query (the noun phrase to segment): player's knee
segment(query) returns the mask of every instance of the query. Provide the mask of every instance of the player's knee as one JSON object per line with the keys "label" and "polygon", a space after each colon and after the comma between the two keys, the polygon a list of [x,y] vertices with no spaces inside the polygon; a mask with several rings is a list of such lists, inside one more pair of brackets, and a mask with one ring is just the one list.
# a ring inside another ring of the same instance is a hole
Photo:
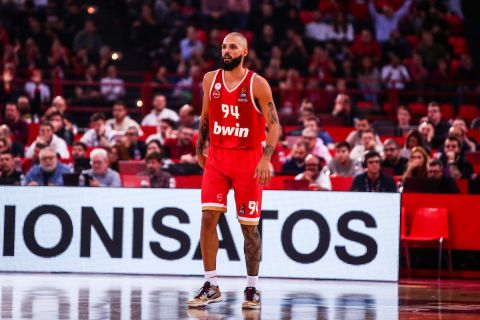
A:
{"label": "player's knee", "polygon": [[257,225],[243,225],[242,223],[241,228],[243,233],[245,237],[252,238],[253,236],[253,238],[258,236],[259,238],[259,234]]}
{"label": "player's knee", "polygon": [[211,229],[216,228],[218,222],[219,216],[220,213],[214,211],[210,211],[206,210],[202,212],[202,228],[207,229]]}

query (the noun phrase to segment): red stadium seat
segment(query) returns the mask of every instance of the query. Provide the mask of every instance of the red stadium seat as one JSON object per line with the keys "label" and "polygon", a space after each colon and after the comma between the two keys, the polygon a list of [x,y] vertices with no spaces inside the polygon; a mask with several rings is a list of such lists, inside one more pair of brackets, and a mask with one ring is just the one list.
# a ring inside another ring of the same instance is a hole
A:
{"label": "red stadium seat", "polygon": [[174,177],[176,181],[176,188],[178,188],[197,189],[201,187],[202,181],[202,175],[189,175],[185,176],[176,176]]}
{"label": "red stadium seat", "polygon": [[128,187],[135,188],[144,187],[148,187],[150,186],[150,182],[148,177],[147,176],[127,175],[121,175],[122,187]]}
{"label": "red stadium seat", "polygon": [[155,126],[141,126],[141,128],[144,134],[142,135],[144,136],[139,137],[139,139],[145,141],[150,135],[158,133],[157,132],[157,130]]}
{"label": "red stadium seat", "polygon": [[301,21],[304,25],[309,23],[313,21],[313,15],[312,11],[304,10],[303,10],[299,12],[299,17]]}
{"label": "red stadium seat", "polygon": [[353,180],[353,177],[339,176],[331,176],[330,178],[332,185],[332,191],[349,191]]}
{"label": "red stadium seat", "polygon": [[442,119],[443,119],[447,121],[455,117],[455,110],[452,104],[442,104],[441,103],[440,108],[442,115]]}
{"label": "red stadium seat", "polygon": [[420,115],[422,116],[427,114],[427,108],[426,104],[419,102],[413,102],[415,103],[410,103],[408,107],[412,115]]}
{"label": "red stadium seat", "polygon": [[366,101],[358,101],[356,105],[359,109],[365,112],[366,111],[372,110],[374,108],[374,104],[372,102]]}
{"label": "red stadium seat", "polygon": [[[401,240],[405,246],[406,254],[407,268],[410,269],[410,262],[409,249],[410,245],[420,245],[420,246],[433,243],[438,243],[439,250],[438,257],[438,275],[440,276],[442,252],[444,244],[444,241],[448,241],[449,237],[449,231],[448,212],[446,208],[418,208],[414,213],[411,225],[410,232],[406,235],[401,235]],[[452,266],[451,253],[450,249],[448,247],[448,266],[450,270]]]}
{"label": "red stadium seat", "polygon": [[29,124],[29,133],[27,145],[29,145],[34,142],[38,135],[39,129],[39,124],[37,123],[33,123]]}
{"label": "red stadium seat", "polygon": [[465,154],[465,158],[473,165],[475,174],[476,173],[480,173],[480,152],[466,152]]}
{"label": "red stadium seat", "polygon": [[448,39],[448,43],[452,46],[454,54],[459,56],[463,54],[468,52],[468,48],[467,43],[465,38],[460,36],[450,36]]}
{"label": "red stadium seat", "polygon": [[146,168],[145,163],[143,160],[123,160],[119,161],[119,173],[122,175],[136,175],[140,172],[145,171]]}
{"label": "red stadium seat", "polygon": [[418,45],[419,41],[418,37],[415,35],[407,35],[406,37],[406,41],[407,41],[411,49],[415,49]]}
{"label": "red stadium seat", "polygon": [[208,35],[207,35],[206,31],[199,29],[197,30],[196,31],[196,35],[198,40],[200,41],[204,44],[206,44],[208,39]]}
{"label": "red stadium seat", "polygon": [[458,116],[463,119],[469,124],[472,120],[480,115],[479,107],[475,105],[461,105],[459,109],[459,111]]}

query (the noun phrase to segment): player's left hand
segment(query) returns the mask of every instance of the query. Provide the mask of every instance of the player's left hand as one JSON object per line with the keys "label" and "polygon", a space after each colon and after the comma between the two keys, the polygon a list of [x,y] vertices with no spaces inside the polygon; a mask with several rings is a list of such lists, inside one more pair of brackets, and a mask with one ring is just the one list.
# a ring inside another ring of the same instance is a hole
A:
{"label": "player's left hand", "polygon": [[262,157],[257,166],[255,172],[255,176],[257,179],[259,184],[264,185],[265,185],[269,182],[271,178],[270,166],[270,162],[267,158]]}

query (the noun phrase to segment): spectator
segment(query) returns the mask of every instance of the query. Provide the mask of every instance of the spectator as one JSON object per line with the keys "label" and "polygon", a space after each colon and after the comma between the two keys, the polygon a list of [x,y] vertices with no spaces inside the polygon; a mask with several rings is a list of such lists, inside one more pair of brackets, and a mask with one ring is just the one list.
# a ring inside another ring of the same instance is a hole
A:
{"label": "spectator", "polygon": [[358,161],[362,161],[365,153],[369,151],[375,151],[379,153],[383,152],[383,146],[376,145],[375,138],[375,133],[370,129],[365,130],[360,132],[361,144],[354,146],[350,153],[350,159]]}
{"label": "spectator", "polygon": [[452,177],[448,177],[444,175],[444,170],[442,162],[438,159],[432,159],[428,162],[427,169],[427,175],[429,179],[434,179],[437,181],[438,185],[436,193],[451,194],[456,194],[460,193],[457,185],[455,181]]}
{"label": "spectator", "polygon": [[329,177],[326,173],[322,171],[322,167],[320,159],[314,155],[310,154],[305,158],[305,171],[295,176],[295,180],[305,180],[309,182],[309,190],[332,190],[331,182]]}
{"label": "spectator", "polygon": [[[22,95],[18,97],[17,102],[17,106],[22,119],[26,122],[28,123],[32,123],[33,121],[31,112],[30,101],[27,95]],[[38,122],[38,118],[37,116],[37,120]]]}
{"label": "spectator", "polygon": [[441,115],[440,105],[436,102],[430,102],[428,105],[428,114],[427,114],[429,122],[434,126],[434,136],[431,143],[433,149],[439,149],[443,144],[445,140],[448,135],[448,133],[450,126],[447,122],[442,119],[442,113]]}
{"label": "spectator", "polygon": [[31,108],[32,106],[31,112],[38,117],[41,115],[41,106],[50,103],[51,95],[49,87],[42,81],[42,71],[39,69],[34,69],[31,76],[30,80],[25,85],[24,91],[30,99],[31,103]]}
{"label": "spectator", "polygon": [[130,158],[127,146],[122,142],[119,142],[114,144],[111,148],[109,154],[108,152],[109,158],[109,167],[113,170],[120,173],[119,162],[122,161],[130,160]]}
{"label": "spectator", "polygon": [[63,159],[68,159],[70,156],[66,142],[62,139],[58,137],[54,134],[54,129],[51,123],[47,122],[41,122],[39,129],[39,133],[36,139],[27,149],[24,155],[28,158],[32,158],[34,149],[37,143],[41,143],[46,145],[50,147]]}
{"label": "spectator", "polygon": [[195,116],[195,111],[193,107],[189,104],[184,104],[179,110],[179,114],[180,118],[179,125],[183,127],[188,127],[192,129],[197,130],[199,129],[199,118],[196,114]]}
{"label": "spectator", "polygon": [[146,150],[146,144],[143,140],[139,140],[139,136],[138,129],[133,126],[128,128],[125,134],[128,147],[128,150],[130,159],[132,159],[136,160],[145,158]]}
{"label": "spectator", "polygon": [[386,175],[382,173],[381,168],[381,158],[379,153],[375,151],[369,151],[365,156],[363,162],[363,167],[365,168],[365,172],[356,176],[354,179],[350,188],[350,191],[365,192],[396,192],[396,187],[393,178]]}
{"label": "spectator", "polygon": [[85,178],[85,184],[92,187],[121,187],[121,183],[120,176],[117,172],[109,168],[109,159],[107,151],[104,149],[96,148],[90,153],[90,157],[92,168],[82,172]]}
{"label": "spectator", "polygon": [[52,125],[53,126],[55,135],[60,138],[64,140],[67,144],[67,145],[71,145],[73,143],[75,135],[72,124],[68,130],[65,124],[65,119],[64,119],[62,114],[58,111],[53,111],[55,112],[50,113],[47,119]]}
{"label": "spectator", "polygon": [[160,153],[154,152],[145,157],[146,171],[139,174],[139,176],[149,176],[149,183],[150,187],[155,188],[176,188],[176,183],[175,178],[170,174],[162,170],[162,157]]}
{"label": "spectator", "polygon": [[100,90],[102,95],[107,102],[113,102],[117,100],[122,98],[125,94],[124,81],[117,76],[117,69],[114,65],[110,65],[107,70],[107,74],[106,77],[102,78],[100,82]]}
{"label": "spectator", "polygon": [[457,70],[455,79],[459,82],[459,90],[469,92],[476,87],[479,79],[478,73],[478,69],[474,65],[471,56],[467,54],[462,54],[460,58],[460,64]]}
{"label": "spectator", "polygon": [[408,161],[407,167],[402,177],[402,181],[405,182],[407,178],[427,178],[427,171],[428,155],[425,149],[418,146],[413,148]]}
{"label": "spectator", "polygon": [[164,152],[162,146],[158,140],[153,140],[149,142],[148,142],[146,146],[146,156],[147,156],[152,153],[158,153],[163,157]]}
{"label": "spectator", "polygon": [[315,116],[310,116],[312,117],[308,117],[304,118],[303,123],[303,128],[309,128],[318,133],[317,134],[317,135],[323,142],[326,146],[327,145],[334,142],[332,138],[327,131],[321,129],[319,125],[320,124],[320,120]]}
{"label": "spectator", "polygon": [[384,144],[384,156],[383,160],[381,164],[383,168],[389,168],[394,176],[399,176],[403,175],[406,169],[408,163],[408,159],[400,156],[400,146],[397,141],[391,139],[387,139]]}
{"label": "spectator", "polygon": [[354,42],[350,50],[352,54],[355,58],[359,58],[363,56],[370,56],[375,63],[380,62],[381,54],[381,49],[379,43],[374,40],[371,33],[368,29],[362,30],[360,35]]}
{"label": "spectator", "polygon": [[459,179],[471,179],[473,172],[473,167],[471,163],[467,160],[466,160],[461,152],[462,148],[461,141],[455,136],[448,136],[445,141],[444,148],[444,152],[441,154],[440,159],[442,161],[444,168],[444,172],[446,176],[449,176],[456,180]]}
{"label": "spectator", "polygon": [[227,0],[226,3],[227,16],[228,18],[230,29],[244,30],[248,28],[249,18],[251,11],[251,5],[249,0]]}
{"label": "spectator", "polygon": [[334,108],[333,109],[331,115],[336,118],[340,120],[344,126],[352,127],[354,123],[354,119],[360,116],[360,113],[356,107],[351,104],[351,101],[349,96],[345,94],[338,94],[335,100]]}
{"label": "spectator", "polygon": [[384,4],[381,12],[377,12],[375,1],[373,0],[369,0],[369,10],[375,26],[376,36],[377,41],[381,43],[387,42],[389,37],[390,33],[397,28],[398,23],[408,12],[410,6],[412,2],[411,0],[405,0],[400,8],[396,10],[388,4]]}
{"label": "spectator", "polygon": [[102,96],[99,89],[98,84],[99,81],[98,76],[98,70],[96,64],[90,64],[86,67],[82,80],[81,78],[82,84],[75,86],[74,93],[75,98],[74,100],[76,104],[85,105],[94,104],[98,104]]}
{"label": "spectator", "polygon": [[305,37],[310,39],[315,42],[323,42],[327,40],[327,38],[332,32],[331,28],[328,23],[326,23],[320,11],[317,10],[313,12],[313,20],[305,25]]}
{"label": "spectator", "polygon": [[305,159],[308,154],[306,145],[302,142],[298,141],[294,145],[288,157],[286,162],[282,165],[281,172],[285,174],[299,174],[305,170]]}
{"label": "spectator", "polygon": [[[63,178],[62,173],[70,173],[70,168],[57,160],[56,150],[51,147],[46,147],[41,149],[39,153],[39,157],[40,165],[35,165],[26,173],[24,184],[28,186],[63,186]],[[53,135],[53,129],[52,132]]]}
{"label": "spectator", "polygon": [[392,89],[403,90],[408,82],[410,82],[410,77],[407,70],[405,66],[400,63],[400,59],[398,55],[394,53],[390,53],[390,64],[384,66],[381,71],[381,75],[382,81],[387,89]]}
{"label": "spectator", "polygon": [[12,153],[15,158],[23,158],[24,156],[24,146],[16,141],[12,141],[11,136],[11,131],[10,129],[7,125],[3,124],[5,125],[0,125],[0,138],[4,140],[6,149],[7,150]]}
{"label": "spectator", "polygon": [[408,70],[413,84],[413,89],[417,91],[421,94],[425,89],[425,85],[428,78],[429,74],[428,70],[424,66],[422,56],[415,52],[412,56],[412,62],[409,66]]}
{"label": "spectator", "polygon": [[400,105],[397,109],[396,115],[397,123],[395,129],[395,135],[398,136],[404,136],[410,131],[416,127],[410,124],[411,117],[409,109],[405,106],[404,105]]}
{"label": "spectator", "polygon": [[358,73],[358,84],[361,91],[362,89],[363,99],[366,101],[371,102],[377,105],[378,103],[377,93],[379,92],[380,88],[380,73],[377,67],[373,63],[372,58],[368,56],[362,57],[360,69]]}
{"label": "spectator", "polygon": [[423,138],[423,140],[427,148],[427,150],[431,149],[431,145],[435,132],[434,133],[434,128],[432,124],[426,121],[424,121],[419,125],[418,129]]}
{"label": "spectator", "polygon": [[193,139],[193,130],[185,127],[181,127],[178,132],[178,136],[174,138],[170,138],[165,141],[164,146],[167,157],[171,159],[174,162],[181,162],[181,158],[186,155],[190,155],[191,157],[195,157],[196,152],[196,148]]}
{"label": "spectator", "polygon": [[352,160],[349,155],[351,148],[347,141],[343,141],[335,144],[335,155],[328,165],[328,170],[331,176],[350,176],[352,177],[362,172],[359,164],[357,160]]}
{"label": "spectator", "polygon": [[151,135],[147,138],[146,142],[148,143],[154,140],[156,140],[161,144],[163,145],[166,140],[174,137],[174,130],[175,124],[172,120],[168,119],[157,119],[158,124],[157,125],[157,133]]}
{"label": "spectator", "polygon": [[[349,134],[346,139],[346,140],[350,145],[353,148],[358,145],[362,145],[361,138],[361,133],[368,130],[372,130],[372,128],[368,120],[368,119],[361,117],[354,119],[355,126],[355,130],[349,133]],[[375,143],[377,147],[381,149],[383,145],[378,135],[374,134],[375,136]]]}
{"label": "spectator", "polygon": [[78,32],[75,36],[73,44],[73,48],[75,52],[76,52],[82,49],[87,49],[88,55],[91,57],[96,57],[102,45],[102,41],[100,36],[96,30],[96,26],[93,20],[87,19],[84,24],[84,28]]}
{"label": "spectator", "polygon": [[345,13],[338,10],[335,14],[333,22],[328,31],[326,37],[327,40],[333,40],[341,42],[352,42],[354,39],[354,29],[352,23],[348,19]]}
{"label": "spectator", "polygon": [[129,127],[133,127],[137,128],[139,135],[143,137],[143,132],[139,124],[128,116],[128,112],[127,107],[123,101],[117,101],[113,106],[112,110],[113,118],[106,121],[105,125],[109,127],[116,132],[116,134],[122,135],[126,132]]}
{"label": "spectator", "polygon": [[10,68],[4,67],[3,74],[2,82],[0,86],[0,104],[4,104],[9,101],[13,101],[17,97],[18,93],[13,82],[14,74],[13,70]]}
{"label": "spectator", "polygon": [[410,158],[411,150],[415,147],[420,147],[424,149],[425,150],[429,150],[426,145],[423,139],[423,137],[417,129],[414,129],[407,134],[404,145],[401,151],[400,152],[400,156],[406,158]]}
{"label": "spectator", "polygon": [[15,170],[15,162],[12,153],[8,152],[4,152],[0,154],[0,185],[17,185],[17,186],[21,185],[22,172]]}
{"label": "spectator", "polygon": [[10,129],[14,137],[14,141],[24,146],[28,143],[29,130],[29,126],[27,122],[22,119],[17,105],[14,103],[7,102],[5,106],[5,115],[4,122]]}
{"label": "spectator", "polygon": [[213,27],[220,28],[225,28],[227,24],[225,20],[226,18],[227,1],[207,0],[201,0],[201,6],[203,25],[205,29],[209,29]]}
{"label": "spectator", "polygon": [[447,52],[443,46],[439,43],[434,41],[434,38],[432,32],[428,30],[424,30],[422,33],[421,40],[416,50],[417,53],[421,55],[426,68],[430,71],[435,69],[437,65],[438,59],[444,59],[448,57]]}
{"label": "spectator", "polygon": [[302,139],[305,144],[307,148],[307,153],[312,154],[322,159],[325,163],[329,163],[332,158],[330,153],[328,149],[320,138],[318,138],[318,133],[311,128],[305,128],[302,132]]}
{"label": "spectator", "polygon": [[74,172],[78,172],[79,173],[83,171],[84,170],[92,168],[90,164],[90,160],[87,156],[87,145],[80,141],[75,141],[72,145],[72,150],[73,166]]}
{"label": "spectator", "polygon": [[89,147],[109,147],[114,140],[115,132],[109,127],[111,126],[106,126],[106,122],[105,117],[103,113],[94,113],[90,118],[90,129],[87,130],[81,138],[80,141],[84,143]]}
{"label": "spectator", "polygon": [[[461,141],[464,146],[462,151],[474,152],[478,151],[477,150],[477,141],[473,138],[468,137],[467,132],[468,132],[468,128],[466,124],[465,120],[464,120],[460,118],[457,118],[453,120],[452,124],[452,128],[450,128],[449,135],[453,133],[459,137]],[[452,129],[453,127],[454,131],[452,133]]]}
{"label": "spectator", "polygon": [[143,118],[141,124],[144,126],[158,126],[158,119],[169,119],[175,123],[177,123],[180,119],[178,114],[174,110],[167,108],[167,101],[165,95],[161,94],[156,94],[153,100],[153,108],[151,112]]}
{"label": "spectator", "polygon": [[[278,44],[276,37],[275,30],[271,24],[263,24],[262,27],[261,32],[255,39],[253,43],[253,48],[262,62],[266,64],[271,61],[271,56],[272,48]],[[271,4],[266,3],[262,5],[262,7],[266,6],[271,8]]]}
{"label": "spectator", "polygon": [[187,61],[193,56],[200,56],[203,51],[203,45],[201,41],[197,39],[197,34],[196,30],[194,26],[187,26],[187,34],[185,38],[180,41],[180,56],[183,61]]}
{"label": "spectator", "polygon": [[387,42],[382,43],[382,63],[388,63],[388,53],[393,52],[399,55],[402,60],[410,56],[410,48],[409,44],[405,38],[403,37],[398,29],[394,29],[390,34],[389,38]]}

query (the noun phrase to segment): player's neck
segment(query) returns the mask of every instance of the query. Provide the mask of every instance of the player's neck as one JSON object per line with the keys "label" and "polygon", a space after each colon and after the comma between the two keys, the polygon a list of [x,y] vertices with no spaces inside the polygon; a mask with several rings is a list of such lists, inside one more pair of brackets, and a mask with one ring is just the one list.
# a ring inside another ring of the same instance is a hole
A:
{"label": "player's neck", "polygon": [[224,74],[225,80],[231,82],[231,81],[235,81],[243,79],[247,70],[246,68],[242,66],[239,66],[230,71],[224,70]]}

